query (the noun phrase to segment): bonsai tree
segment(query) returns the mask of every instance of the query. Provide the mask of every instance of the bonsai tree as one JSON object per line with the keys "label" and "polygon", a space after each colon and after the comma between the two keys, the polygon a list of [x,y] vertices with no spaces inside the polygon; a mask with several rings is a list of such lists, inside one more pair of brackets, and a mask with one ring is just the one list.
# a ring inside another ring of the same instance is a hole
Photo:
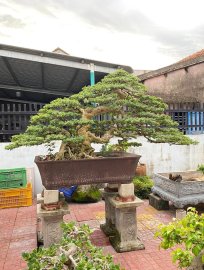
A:
{"label": "bonsai tree", "polygon": [[[122,150],[126,147],[131,146],[139,146],[140,144],[135,141],[129,141],[132,139],[137,139],[138,136],[144,136],[149,142],[160,143],[166,142],[174,144],[191,144],[192,140],[182,134],[177,128],[177,122],[172,121],[171,117],[163,113],[167,107],[167,106],[161,99],[147,94],[147,89],[143,84],[139,82],[138,78],[132,74],[130,74],[123,70],[119,70],[106,76],[102,81],[93,86],[86,87],[76,96],[71,97],[78,100],[85,110],[86,115],[85,118],[91,119],[95,116],[99,116],[100,114],[101,121],[96,121],[93,126],[90,127],[90,132],[95,134],[98,133],[107,138],[115,136],[120,138],[117,148]],[[98,142],[101,142],[99,137]]]}
{"label": "bonsai tree", "polygon": [[161,239],[160,248],[167,249],[174,248],[172,255],[172,259],[174,263],[177,261],[179,268],[185,268],[191,266],[190,270],[191,269],[203,269],[204,261],[204,227],[204,214],[199,215],[195,208],[188,208],[187,215],[183,219],[179,220],[176,219],[172,222],[167,225],[160,225],[159,229],[155,235]]}
{"label": "bonsai tree", "polygon": [[118,70],[108,75],[100,82],[93,86],[84,87],[80,93],[69,98],[56,99],[49,104],[44,106],[37,114],[31,118],[30,124],[24,134],[16,135],[12,137],[12,142],[6,149],[11,149],[25,145],[27,146],[45,143],[49,143],[54,140],[62,140],[60,151],[55,155],[51,157],[56,160],[69,159],[91,158],[94,157],[94,150],[91,145],[93,143],[108,143],[112,137],[118,137],[119,139],[113,150],[124,150],[131,146],[138,146],[140,145],[136,140],[138,136],[144,136],[149,142],[160,143],[167,142],[173,144],[189,144],[194,143],[191,139],[181,133],[177,128],[177,123],[173,121],[168,115],[164,114],[167,105],[159,98],[147,94],[145,86],[139,82],[137,77],[122,70]]}

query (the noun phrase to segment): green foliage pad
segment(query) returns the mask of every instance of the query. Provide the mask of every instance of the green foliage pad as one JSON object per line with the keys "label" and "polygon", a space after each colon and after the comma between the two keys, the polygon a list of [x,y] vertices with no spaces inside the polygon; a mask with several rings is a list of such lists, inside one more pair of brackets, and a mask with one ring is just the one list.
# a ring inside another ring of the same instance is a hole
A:
{"label": "green foliage pad", "polygon": [[[39,113],[31,118],[30,124],[24,134],[13,136],[12,142],[6,149],[11,149],[25,145],[27,146],[45,143],[49,143],[54,140],[62,140],[62,144],[59,153],[53,157],[56,160],[71,159],[90,158],[94,156],[94,150],[90,143],[108,143],[112,137],[119,137],[118,150],[123,150],[130,146],[136,146],[140,145],[136,140],[138,136],[144,136],[148,141],[156,143],[162,143],[167,142],[171,144],[189,144],[194,143],[191,139],[181,133],[177,128],[177,123],[171,120],[170,116],[164,114],[167,105],[159,98],[147,94],[145,86],[141,83],[135,75],[130,74],[123,70],[119,70],[108,75],[100,82],[93,86],[84,87],[80,93],[69,98],[56,99],[42,108]],[[101,121],[97,121],[100,116]]]}

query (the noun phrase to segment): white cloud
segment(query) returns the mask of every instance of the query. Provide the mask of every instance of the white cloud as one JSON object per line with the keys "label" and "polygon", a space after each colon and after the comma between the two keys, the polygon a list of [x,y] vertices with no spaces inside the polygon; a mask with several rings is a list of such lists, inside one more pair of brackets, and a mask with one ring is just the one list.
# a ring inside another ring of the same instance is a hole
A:
{"label": "white cloud", "polygon": [[72,55],[121,64],[129,65],[136,69],[155,69],[172,63],[179,60],[187,55],[203,48],[204,46],[204,18],[202,14],[204,6],[203,0],[181,0],[177,1],[147,0],[140,1],[134,0],[46,0],[34,0],[30,1],[26,0],[0,0],[0,9],[1,43],[50,51],[59,46]]}

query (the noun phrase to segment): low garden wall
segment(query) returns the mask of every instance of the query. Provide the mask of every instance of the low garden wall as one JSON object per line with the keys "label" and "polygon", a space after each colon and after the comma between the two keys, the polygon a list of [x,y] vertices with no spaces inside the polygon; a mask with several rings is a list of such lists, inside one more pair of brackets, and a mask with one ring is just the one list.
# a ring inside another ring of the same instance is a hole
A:
{"label": "low garden wall", "polygon": [[[130,152],[142,155],[140,162],[145,163],[147,167],[147,174],[152,175],[153,173],[177,171],[195,170],[199,164],[204,164],[204,135],[191,135],[190,137],[200,142],[196,145],[184,146],[170,145],[165,143],[159,144],[148,143],[144,138],[139,138],[139,140],[143,145],[140,147],[131,147]],[[33,168],[34,180],[34,194],[41,192],[42,188],[41,179],[37,168],[34,162],[34,157],[37,155],[41,155],[46,154],[47,150],[44,146],[22,147],[10,151],[4,149],[7,143],[0,143],[0,169],[15,168],[24,167],[29,168]],[[96,150],[100,149],[99,145],[95,146]],[[56,144],[56,150],[59,147],[59,143]]]}
{"label": "low garden wall", "polygon": [[188,145],[190,146],[182,145],[170,145],[166,143],[156,144],[152,143],[148,143],[144,138],[140,138],[140,141],[143,145],[137,148],[130,148],[131,152],[139,154],[142,156],[139,162],[145,163],[147,167],[147,175],[151,175],[155,173],[182,171],[191,170],[196,170],[199,163],[200,164],[204,164],[204,134],[199,135],[188,135],[193,139],[199,142],[197,145]]}

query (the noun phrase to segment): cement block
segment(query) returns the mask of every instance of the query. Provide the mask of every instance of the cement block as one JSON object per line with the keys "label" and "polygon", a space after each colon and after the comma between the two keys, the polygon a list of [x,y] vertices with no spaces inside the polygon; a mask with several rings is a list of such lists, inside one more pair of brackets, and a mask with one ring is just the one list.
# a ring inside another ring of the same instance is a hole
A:
{"label": "cement block", "polygon": [[134,184],[132,183],[128,184],[120,184],[119,187],[118,191],[119,195],[119,196],[124,198],[134,196]]}
{"label": "cement block", "polygon": [[182,209],[177,209],[176,212],[176,219],[183,219],[186,215],[186,210]]}
{"label": "cement block", "polygon": [[58,202],[59,200],[59,191],[57,190],[49,190],[45,189],[44,192],[44,204],[53,204]]}
{"label": "cement block", "polygon": [[157,195],[152,193],[149,196],[149,204],[153,207],[158,210],[169,210],[169,202],[164,200]]}

